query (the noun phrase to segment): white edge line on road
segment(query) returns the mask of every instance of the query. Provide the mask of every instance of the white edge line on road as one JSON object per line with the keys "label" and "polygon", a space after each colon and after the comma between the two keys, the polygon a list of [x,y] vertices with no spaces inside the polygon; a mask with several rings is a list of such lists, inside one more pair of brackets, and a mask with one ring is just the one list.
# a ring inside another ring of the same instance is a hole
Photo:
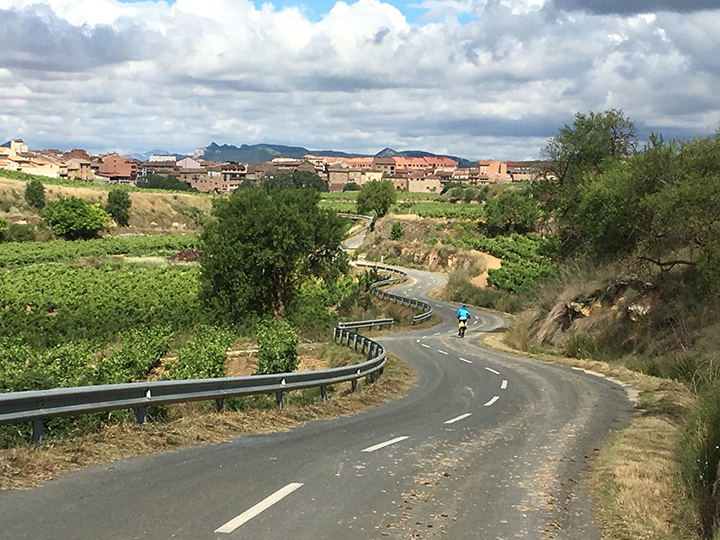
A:
{"label": "white edge line on road", "polygon": [[464,414],[444,422],[444,424],[452,424],[459,421],[471,416],[471,413],[468,413]]}
{"label": "white edge line on road", "polygon": [[487,367],[485,367],[485,371],[486,370],[494,374],[499,375],[501,374],[497,371],[491,368]]}
{"label": "white edge line on road", "polygon": [[448,355],[449,353],[445,351],[441,350],[438,350],[439,353],[444,355]]}
{"label": "white edge line on road", "polygon": [[499,400],[501,398],[498,396],[494,396],[491,400],[484,404],[485,408],[486,407],[492,406],[495,402]]}
{"label": "white edge line on road", "polygon": [[408,436],[401,436],[386,442],[375,445],[362,450],[362,452],[367,452],[365,453],[373,452],[380,449],[394,444],[402,441],[409,438]]}
{"label": "white edge line on road", "polygon": [[428,345],[423,343],[422,345],[421,343],[421,346],[427,348],[432,348]]}
{"label": "white edge line on road", "polygon": [[254,506],[228,522],[214,531],[216,533],[231,533],[246,522],[255,517],[299,488],[304,485],[301,483],[291,483],[276,492]]}
{"label": "white edge line on road", "polygon": [[469,360],[465,359],[461,357],[458,359],[461,360],[463,362],[470,364],[474,363],[473,362]]}
{"label": "white edge line on road", "polygon": [[508,385],[508,381],[507,380],[503,380],[501,385],[501,389],[503,390],[507,389]]}

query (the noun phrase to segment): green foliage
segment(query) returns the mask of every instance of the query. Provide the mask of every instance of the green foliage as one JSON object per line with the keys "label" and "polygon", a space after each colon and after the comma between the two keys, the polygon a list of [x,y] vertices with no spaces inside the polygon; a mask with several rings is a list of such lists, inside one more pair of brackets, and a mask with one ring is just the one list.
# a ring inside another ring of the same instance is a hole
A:
{"label": "green foliage", "polygon": [[324,182],[317,174],[307,171],[296,171],[289,173],[281,174],[266,180],[262,183],[262,187],[268,191],[279,189],[312,189],[321,192],[327,192],[328,190]]}
{"label": "green foliage", "polygon": [[348,182],[343,186],[343,190],[341,191],[345,192],[360,191],[361,187],[361,186],[354,182]]}
{"label": "green foliage", "polygon": [[18,336],[34,346],[45,347],[69,341],[93,340],[103,342],[113,339],[120,331],[157,326],[170,326],[174,329],[191,328],[203,320],[197,304],[197,269],[125,267],[115,268],[109,265],[75,267],[70,265],[54,264],[32,266],[0,271],[0,309],[3,315],[0,319],[0,336]]}
{"label": "green foliage", "polygon": [[83,200],[75,197],[62,198],[47,205],[41,215],[56,234],[70,240],[95,238],[99,232],[107,229],[110,217],[98,204],[89,204]]}
{"label": "green foliage", "polygon": [[689,494],[699,509],[705,537],[710,538],[712,534],[717,510],[716,501],[713,496],[713,487],[717,477],[720,454],[720,381],[707,388],[699,395],[686,423],[678,448],[678,455],[681,465],[682,480],[689,489]]}
{"label": "green foliage", "polygon": [[485,212],[484,205],[442,202],[407,202],[398,204],[391,209],[394,213],[401,214],[416,214],[420,217],[427,218],[468,219],[478,219],[485,216]]}
{"label": "green foliage", "polygon": [[225,365],[227,358],[227,350],[232,344],[234,337],[232,333],[227,330],[211,327],[199,327],[195,338],[178,352],[178,361],[171,367],[170,376],[175,379],[193,379],[222,377],[226,375]]}
{"label": "green foliage", "polygon": [[9,225],[8,221],[2,218],[0,218],[0,241],[4,241],[6,238],[9,227]]}
{"label": "green foliage", "polygon": [[[186,236],[173,235],[169,236],[117,237],[110,237],[80,241],[69,242],[65,240],[55,240],[47,242],[37,242],[21,244],[0,244],[0,267],[9,267],[50,262],[69,262],[91,257],[97,258],[112,255],[145,256],[152,255],[167,256],[187,248],[195,248],[198,244],[198,238],[194,236]],[[13,226],[11,225],[9,235],[13,234]]]}
{"label": "green foliage", "polygon": [[122,189],[114,189],[109,192],[107,198],[106,210],[110,216],[114,219],[119,226],[125,227],[128,225],[129,217],[129,212],[132,202],[127,191]]}
{"label": "green foliage", "polygon": [[286,312],[286,320],[294,327],[302,330],[306,333],[325,333],[337,323],[338,318],[336,314],[330,311],[330,308],[352,293],[357,286],[352,276],[344,275],[333,281],[318,279],[308,279],[301,285],[298,295],[293,299]]}
{"label": "green foliage", "polygon": [[402,223],[398,221],[395,221],[391,229],[391,236],[392,240],[398,240],[402,238],[405,234],[405,230]]}
{"label": "green foliage", "polygon": [[25,201],[32,207],[38,209],[44,208],[46,204],[46,200],[44,186],[40,180],[33,178],[26,183],[25,194]]}
{"label": "green foliage", "polygon": [[291,326],[286,321],[269,319],[263,322],[259,327],[257,337],[259,350],[258,355],[258,368],[256,374],[287,373],[295,371],[299,364],[299,359],[297,354],[298,336]]}
{"label": "green foliage", "polygon": [[373,180],[363,185],[357,197],[357,212],[363,214],[373,213],[379,218],[385,215],[396,200],[397,194],[392,181],[388,180],[383,180],[379,181]]}
{"label": "green foliage", "polygon": [[32,242],[37,239],[35,230],[30,224],[10,223],[8,228],[4,236],[6,241],[11,242]]}
{"label": "green foliage", "polygon": [[324,278],[335,275],[344,268],[346,260],[340,249],[346,225],[343,220],[330,211],[318,209],[318,194],[311,190],[275,190],[268,192],[258,187],[236,191],[230,198],[217,200],[213,212],[216,219],[208,223],[202,232],[201,281],[201,299],[216,319],[235,324],[250,315],[262,315],[281,312],[292,302],[303,282],[313,276]]}
{"label": "green foliage", "polygon": [[154,328],[142,328],[127,332],[119,337],[122,343],[119,348],[115,348],[98,364],[97,373],[97,384],[111,384],[131,382],[140,380],[146,377],[151,370],[159,364],[161,359],[167,352],[172,332],[169,327],[156,327]]}
{"label": "green foliage", "polygon": [[180,180],[174,177],[168,176],[151,174],[146,177],[138,178],[136,182],[136,187],[144,189],[155,189],[173,191],[177,191],[197,193],[197,189],[192,187],[187,183]]}
{"label": "green foliage", "polygon": [[526,301],[523,297],[504,290],[488,289],[475,286],[469,280],[469,276],[465,270],[457,270],[449,276],[445,289],[445,298],[450,301],[480,307],[485,307],[509,313],[515,313],[521,311],[524,306]]}
{"label": "green foliage", "polygon": [[489,229],[506,232],[532,232],[540,215],[540,210],[538,204],[526,195],[512,191],[504,191],[496,197],[487,201],[485,208],[487,219],[486,223]]}

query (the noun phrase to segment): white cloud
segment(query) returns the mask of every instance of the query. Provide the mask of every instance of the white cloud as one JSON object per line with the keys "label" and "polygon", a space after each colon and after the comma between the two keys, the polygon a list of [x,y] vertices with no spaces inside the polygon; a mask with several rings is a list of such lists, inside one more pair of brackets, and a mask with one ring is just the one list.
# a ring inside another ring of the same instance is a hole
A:
{"label": "white cloud", "polygon": [[[86,146],[89,150],[165,148],[184,153],[213,141],[233,144],[267,142],[301,145],[317,149],[375,152],[386,146],[444,152],[471,158],[490,157],[517,159],[537,156],[543,142],[578,112],[620,107],[638,124],[674,134],[697,134],[720,124],[720,98],[715,90],[720,82],[719,39],[713,30],[720,24],[720,10],[697,13],[594,14],[589,10],[562,11],[549,0],[435,0],[424,7],[446,19],[411,25],[397,8],[377,0],[338,3],[322,18],[313,23],[297,8],[278,9],[268,3],[258,6],[246,0],[189,0],[125,3],[109,0],[0,0],[0,140],[21,135],[33,148]],[[476,18],[463,25],[454,17],[465,11]]]}

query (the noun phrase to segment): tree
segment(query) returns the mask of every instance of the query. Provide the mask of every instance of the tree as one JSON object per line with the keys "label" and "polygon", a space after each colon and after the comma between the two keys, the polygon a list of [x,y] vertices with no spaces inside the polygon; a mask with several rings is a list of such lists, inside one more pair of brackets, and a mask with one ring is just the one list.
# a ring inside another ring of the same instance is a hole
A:
{"label": "tree", "polygon": [[168,176],[151,174],[146,177],[138,179],[136,183],[137,187],[149,189],[156,189],[177,191],[198,192],[196,188],[191,187],[187,182],[184,182],[176,178]]}
{"label": "tree", "polygon": [[492,229],[498,229],[502,231],[517,232],[528,232],[533,231],[540,214],[539,205],[527,195],[512,191],[504,191],[493,199],[487,201],[486,208],[487,226]]}
{"label": "tree", "polygon": [[359,191],[362,187],[356,183],[351,181],[352,182],[349,182],[343,186],[343,192],[355,191]]}
{"label": "tree", "polygon": [[132,202],[128,193],[122,189],[113,189],[108,194],[106,208],[106,210],[119,226],[125,227],[128,225],[129,219],[129,212]]}
{"label": "tree", "polygon": [[377,218],[384,216],[392,205],[396,202],[396,191],[391,180],[383,180],[379,181],[373,180],[362,186],[356,200],[357,212],[363,214],[374,212]]}
{"label": "tree", "polygon": [[98,233],[108,228],[110,217],[98,204],[88,204],[84,200],[74,197],[68,198],[62,198],[49,204],[42,212],[42,216],[56,235],[64,237],[68,240],[97,238]]}
{"label": "tree", "polygon": [[324,182],[317,174],[307,171],[296,171],[289,173],[284,173],[268,179],[263,182],[263,188],[269,191],[275,189],[288,189],[292,188],[299,189],[313,189],[320,192],[327,192],[328,190]]}
{"label": "tree", "polygon": [[36,179],[31,179],[26,183],[25,194],[25,201],[31,206],[38,209],[44,208],[46,204],[46,199],[44,190],[44,186],[40,180]]}
{"label": "tree", "polygon": [[250,188],[235,191],[230,197],[216,200],[212,212],[214,218],[205,225],[201,234],[201,254],[200,299],[217,319],[235,325],[248,316],[279,315],[288,306],[304,281],[312,276],[329,277],[344,269],[346,258],[340,247],[347,223],[334,212],[318,208],[319,196],[314,190],[273,190],[268,192],[260,188]]}

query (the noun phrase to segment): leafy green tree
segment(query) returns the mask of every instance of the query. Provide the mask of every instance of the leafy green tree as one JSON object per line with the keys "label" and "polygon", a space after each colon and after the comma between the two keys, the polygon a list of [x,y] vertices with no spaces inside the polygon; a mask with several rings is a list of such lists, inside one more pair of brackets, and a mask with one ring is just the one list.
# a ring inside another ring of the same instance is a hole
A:
{"label": "leafy green tree", "polygon": [[286,321],[270,319],[265,321],[260,325],[257,336],[258,346],[258,368],[255,374],[287,373],[295,371],[299,364],[297,349],[299,341],[297,334]]}
{"label": "leafy green tree", "polygon": [[294,171],[290,173],[281,174],[270,178],[264,181],[262,185],[268,191],[276,189],[288,189],[292,188],[299,189],[313,189],[320,192],[327,192],[328,190],[324,182],[317,174],[307,171]]}
{"label": "leafy green tree", "polygon": [[61,236],[69,240],[96,238],[100,231],[107,230],[110,217],[98,204],[90,204],[79,198],[72,197],[70,198],[62,198],[49,204],[42,212],[42,216],[56,235]]}
{"label": "leafy green tree", "polygon": [[463,198],[464,202],[469,203],[474,200],[476,200],[480,192],[477,188],[473,187],[468,187],[465,191]]}
{"label": "leafy green tree", "polygon": [[37,179],[32,179],[27,181],[25,191],[25,201],[31,206],[38,209],[44,208],[46,204],[45,192],[43,183]]}
{"label": "leafy green tree", "polygon": [[391,238],[394,240],[398,240],[405,235],[405,230],[402,223],[399,221],[394,221],[391,231]]}
{"label": "leafy green tree", "polygon": [[113,189],[108,194],[106,208],[106,210],[119,226],[127,227],[129,220],[129,212],[132,202],[128,193],[122,189]]}
{"label": "leafy green tree", "polygon": [[528,232],[533,231],[536,223],[540,215],[539,205],[526,194],[522,194],[514,191],[504,191],[496,197],[486,202],[486,206],[487,226],[491,229],[510,232]]}
{"label": "leafy green tree", "polygon": [[456,202],[463,199],[465,192],[465,188],[462,186],[456,186],[451,189],[449,193],[449,197],[451,202]]}
{"label": "leafy green tree", "polygon": [[373,180],[363,185],[357,196],[356,204],[358,213],[363,214],[374,212],[377,218],[384,216],[396,201],[397,196],[395,188],[391,180],[383,180],[379,181]]}
{"label": "leafy green tree", "polygon": [[201,258],[200,297],[204,304],[216,318],[235,325],[250,315],[279,314],[287,307],[304,281],[312,276],[319,277],[334,276],[344,269],[346,258],[340,247],[347,223],[333,212],[318,207],[319,194],[312,190],[273,190],[268,192],[259,187],[235,191],[230,197],[216,200],[212,212],[215,219],[208,222],[201,233]]}
{"label": "leafy green tree", "polygon": [[343,186],[343,192],[355,191],[359,191],[362,187],[355,182],[349,182]]}

